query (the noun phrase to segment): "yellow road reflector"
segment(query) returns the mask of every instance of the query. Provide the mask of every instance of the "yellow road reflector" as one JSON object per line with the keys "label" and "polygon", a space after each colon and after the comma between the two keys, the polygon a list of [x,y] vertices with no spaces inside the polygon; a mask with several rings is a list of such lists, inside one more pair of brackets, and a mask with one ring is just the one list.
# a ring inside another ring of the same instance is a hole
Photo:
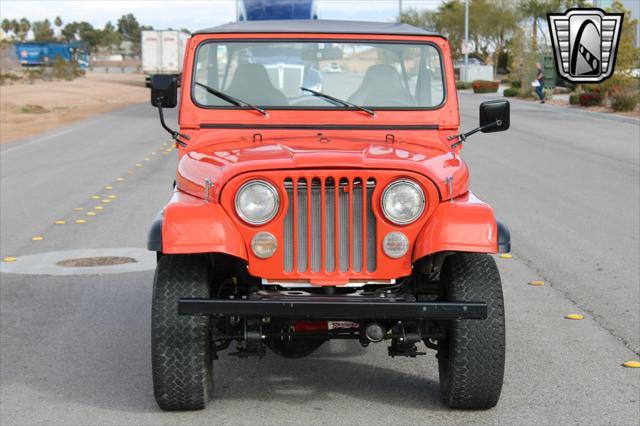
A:
{"label": "yellow road reflector", "polygon": [[110,186],[105,186],[105,189],[108,190],[112,190],[113,188],[113,187],[109,185]]}
{"label": "yellow road reflector", "polygon": [[104,210],[104,207],[100,205],[99,205],[95,207],[94,210]]}
{"label": "yellow road reflector", "polygon": [[629,368],[640,368],[640,361],[627,361],[623,363],[623,366]]}
{"label": "yellow road reflector", "polygon": [[101,202],[104,203],[109,203],[112,201],[109,199],[102,199]]}
{"label": "yellow road reflector", "polygon": [[106,198],[113,199],[117,198],[117,196],[115,195],[110,195]]}
{"label": "yellow road reflector", "polygon": [[533,280],[535,281],[530,281],[528,284],[532,286],[544,286],[545,282],[540,280]]}
{"label": "yellow road reflector", "polygon": [[62,225],[66,223],[64,220],[60,220],[53,222],[57,225]]}
{"label": "yellow road reflector", "polygon": [[92,211],[90,211],[86,213],[86,216],[95,216],[96,214],[96,212]]}
{"label": "yellow road reflector", "polygon": [[97,195],[93,195],[95,196],[91,196],[90,198],[93,199],[100,199],[101,197]]}
{"label": "yellow road reflector", "polygon": [[504,254],[499,254],[498,257],[500,258],[507,259],[511,259],[513,257],[512,254],[508,253],[502,253]]}
{"label": "yellow road reflector", "polygon": [[[85,209],[81,207],[77,207],[77,208],[72,209],[77,212],[82,211]],[[98,198],[100,198],[99,196]]]}
{"label": "yellow road reflector", "polygon": [[116,181],[121,182],[125,180],[123,177],[120,177],[116,178]]}
{"label": "yellow road reflector", "polygon": [[144,161],[150,161],[150,158],[146,157],[145,156]]}
{"label": "yellow road reflector", "polygon": [[143,167],[143,164],[139,163],[137,163],[136,166],[139,167]]}
{"label": "yellow road reflector", "polygon": [[580,314],[569,314],[565,316],[566,319],[575,320],[580,320],[584,319],[584,316]]}
{"label": "yellow road reflector", "polygon": [[17,258],[15,257],[6,257],[1,260],[4,262],[16,262],[17,260]]}
{"label": "yellow road reflector", "polygon": [[82,224],[86,223],[86,220],[80,219],[79,219],[74,222],[77,224]]}
{"label": "yellow road reflector", "polygon": [[33,241],[42,241],[44,238],[41,236],[35,236],[30,239]]}

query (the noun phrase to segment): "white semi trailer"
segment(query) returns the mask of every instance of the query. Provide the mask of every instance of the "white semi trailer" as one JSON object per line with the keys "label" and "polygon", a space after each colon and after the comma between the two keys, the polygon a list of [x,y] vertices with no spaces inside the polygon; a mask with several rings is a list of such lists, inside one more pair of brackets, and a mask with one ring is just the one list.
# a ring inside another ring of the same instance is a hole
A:
{"label": "white semi trailer", "polygon": [[168,30],[146,30],[141,33],[142,61],[142,68],[144,73],[147,74],[146,81],[147,87],[150,87],[151,76],[156,74],[173,75],[179,76],[182,72],[183,61],[186,43],[190,36],[182,31]]}

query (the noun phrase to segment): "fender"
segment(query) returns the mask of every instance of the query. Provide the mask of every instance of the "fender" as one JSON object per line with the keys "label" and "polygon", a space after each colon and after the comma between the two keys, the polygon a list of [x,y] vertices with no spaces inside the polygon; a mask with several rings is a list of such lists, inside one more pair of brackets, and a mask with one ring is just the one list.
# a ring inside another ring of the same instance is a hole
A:
{"label": "fender", "polygon": [[508,252],[510,248],[510,238],[508,228],[504,225],[496,221],[493,210],[489,205],[481,201],[473,193],[469,192],[452,200],[440,203],[433,214],[416,239],[413,252],[413,263],[424,256],[443,251],[454,251],[487,253]]}
{"label": "fender", "polygon": [[160,244],[152,245],[152,241],[158,241],[158,238],[151,238],[152,233],[157,233],[157,226],[155,220],[150,231],[149,248],[161,246],[163,254],[218,253],[223,253],[247,260],[247,252],[242,237],[220,204],[207,202],[175,189],[172,199],[165,208],[163,213],[155,219],[161,221],[161,231]]}

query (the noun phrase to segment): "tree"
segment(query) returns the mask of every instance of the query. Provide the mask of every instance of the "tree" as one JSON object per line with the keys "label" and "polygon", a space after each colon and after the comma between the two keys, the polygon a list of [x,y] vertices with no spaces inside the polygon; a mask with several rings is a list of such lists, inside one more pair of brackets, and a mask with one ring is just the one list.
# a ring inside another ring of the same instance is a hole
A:
{"label": "tree", "polygon": [[0,25],[1,28],[7,38],[8,38],[13,26],[12,25],[11,21],[9,19],[5,18],[6,19],[3,19],[1,24]]}
{"label": "tree", "polygon": [[101,31],[101,35],[100,46],[111,47],[120,43],[121,39],[121,35],[116,30],[115,26],[109,21],[105,25],[104,29]]}
{"label": "tree", "polygon": [[78,23],[76,22],[70,22],[72,23],[68,23],[63,27],[61,31],[61,35],[64,40],[68,42],[75,40],[78,34]]}
{"label": "tree", "polygon": [[63,23],[62,18],[61,20],[60,16],[56,16],[55,20],[54,21],[54,25],[58,28],[62,27]]}
{"label": "tree", "polygon": [[17,38],[21,41],[25,40],[31,28],[31,24],[27,19],[23,17],[19,21],[15,20],[12,20],[13,31]]}
{"label": "tree", "polygon": [[134,42],[140,42],[141,32],[140,24],[139,23],[133,14],[130,13],[122,16],[117,23],[117,32],[121,35],[122,39],[127,41]]}
{"label": "tree", "polygon": [[43,20],[45,21],[36,21],[32,23],[32,29],[34,37],[34,40],[39,42],[50,41],[54,39],[54,32],[48,19]]}

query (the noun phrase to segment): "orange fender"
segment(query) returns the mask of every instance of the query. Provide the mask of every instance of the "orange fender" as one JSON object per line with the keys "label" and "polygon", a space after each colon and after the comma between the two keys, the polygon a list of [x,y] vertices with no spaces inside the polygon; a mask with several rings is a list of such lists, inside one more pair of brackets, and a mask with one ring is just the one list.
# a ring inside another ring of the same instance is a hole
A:
{"label": "orange fender", "polygon": [[489,205],[481,201],[470,192],[453,200],[440,203],[419,234],[414,245],[413,256],[414,262],[425,256],[442,251],[452,251],[494,253],[498,253],[498,227],[493,210]]}
{"label": "orange fender", "polygon": [[220,204],[208,202],[176,190],[169,204],[165,207],[162,225],[162,252],[166,254],[209,253],[223,253],[247,260],[247,254],[243,238]]}

